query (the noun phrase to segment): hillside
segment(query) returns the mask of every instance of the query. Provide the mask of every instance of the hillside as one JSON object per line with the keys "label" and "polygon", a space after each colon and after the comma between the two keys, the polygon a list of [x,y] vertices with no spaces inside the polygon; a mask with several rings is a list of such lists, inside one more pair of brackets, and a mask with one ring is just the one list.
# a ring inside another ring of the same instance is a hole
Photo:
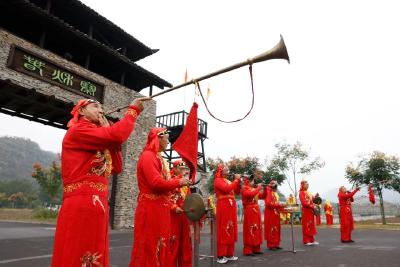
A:
{"label": "hillside", "polygon": [[4,137],[0,137],[0,181],[21,180],[31,180],[32,166],[35,162],[40,162],[44,167],[48,167],[52,161],[58,161],[60,157],[55,153],[41,150],[38,144],[28,139],[16,137],[2,136]]}

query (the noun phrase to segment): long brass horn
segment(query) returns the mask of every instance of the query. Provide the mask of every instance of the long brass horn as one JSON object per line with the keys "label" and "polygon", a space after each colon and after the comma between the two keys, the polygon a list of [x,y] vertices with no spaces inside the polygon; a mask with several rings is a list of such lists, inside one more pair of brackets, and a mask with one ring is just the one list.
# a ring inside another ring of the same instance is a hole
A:
{"label": "long brass horn", "polygon": [[[188,85],[197,83],[201,81],[218,75],[244,66],[249,65],[256,63],[273,59],[283,59],[287,60],[290,65],[290,60],[287,51],[282,35],[280,35],[280,39],[279,43],[269,50],[259,55],[228,67],[222,69],[200,77],[191,80],[181,84],[155,94],[149,97],[153,98],[175,90]],[[118,112],[122,109],[129,107],[129,105],[112,110],[106,113],[106,115],[116,112]]]}

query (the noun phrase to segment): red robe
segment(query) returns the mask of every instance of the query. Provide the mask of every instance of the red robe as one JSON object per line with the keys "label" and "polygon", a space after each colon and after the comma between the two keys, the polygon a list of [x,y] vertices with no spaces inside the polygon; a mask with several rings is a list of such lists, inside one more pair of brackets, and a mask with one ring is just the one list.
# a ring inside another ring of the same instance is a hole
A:
{"label": "red robe", "polygon": [[168,249],[171,233],[171,222],[170,211],[171,207],[170,198],[170,191],[180,186],[180,179],[170,179],[166,164],[160,155],[151,150],[144,150],[140,156],[137,167],[137,175],[139,191],[137,206],[135,211],[134,224],[134,239],[131,257],[130,267],[163,267],[168,266]]}
{"label": "red robe", "polygon": [[52,263],[52,267],[62,267],[102,266],[107,267],[109,263],[108,238],[108,223],[109,219],[108,206],[108,179],[111,174],[120,172],[122,168],[122,163],[120,149],[121,144],[126,141],[133,130],[135,122],[140,110],[135,107],[130,107],[123,119],[109,127],[100,127],[82,118],[73,126],[69,128],[63,140],[61,161],[63,184],[63,203],[58,218],[55,237]]}
{"label": "red robe", "polygon": [[299,194],[300,202],[301,200],[302,210],[302,224],[303,240],[303,244],[315,242],[314,237],[317,233],[315,225],[314,214],[314,207],[313,198],[314,198],[308,191],[302,190],[301,190]]}
{"label": "red robe", "polygon": [[282,205],[279,202],[279,198],[276,193],[269,187],[267,187],[267,192],[265,200],[264,224],[265,238],[267,242],[267,247],[272,248],[279,247],[281,238],[280,210],[282,209]]}
{"label": "red robe", "polygon": [[238,194],[240,191],[240,181],[237,179],[232,182],[225,178],[216,176],[214,182],[214,189],[216,196],[217,200],[216,211],[217,233],[217,257],[228,256],[228,257],[233,256],[234,252],[235,243],[237,240],[238,229],[237,228],[237,207],[235,198],[234,193]]}
{"label": "red robe", "polygon": [[[170,267],[192,267],[192,245],[189,220],[184,213],[176,213],[177,206],[183,210],[184,200],[186,196],[190,191],[188,187],[182,187],[181,189],[177,188],[171,192],[171,234],[169,244],[169,253],[168,258]],[[174,176],[173,179],[181,179],[181,176]]]}
{"label": "red robe", "polygon": [[243,242],[244,246],[243,251],[244,255],[251,254],[256,252],[260,252],[260,246],[262,243],[262,233],[261,216],[261,212],[257,201],[260,196],[260,187],[254,188],[248,184],[247,180],[241,190],[242,198],[242,202],[244,210],[243,233]]}
{"label": "red robe", "polygon": [[319,214],[320,215],[315,215],[316,223],[317,226],[321,225],[321,215]]}
{"label": "red robe", "polygon": [[356,189],[350,193],[347,192],[343,193],[344,192],[339,192],[338,196],[340,208],[340,224],[341,240],[344,241],[350,241],[351,239],[351,233],[354,228],[354,221],[353,219],[351,203],[355,200],[353,198],[354,194],[360,189]]}
{"label": "red robe", "polygon": [[331,205],[325,204],[324,207],[324,209],[326,217],[326,224],[329,225],[333,225],[333,209]]}

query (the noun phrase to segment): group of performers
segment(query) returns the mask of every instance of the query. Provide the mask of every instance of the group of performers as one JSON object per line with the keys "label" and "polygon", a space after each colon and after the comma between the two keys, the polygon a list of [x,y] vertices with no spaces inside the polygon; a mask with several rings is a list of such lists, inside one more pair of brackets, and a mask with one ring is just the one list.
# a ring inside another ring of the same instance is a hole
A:
{"label": "group of performers", "polygon": [[[111,175],[120,173],[122,169],[121,145],[126,141],[134,129],[136,119],[144,108],[144,102],[151,98],[144,97],[135,100],[129,107],[123,118],[114,124],[110,123],[104,116],[102,105],[97,101],[90,99],[81,99],[71,111],[72,116],[62,146],[61,160],[63,184],[63,201],[57,223],[51,267],[82,267],[109,266],[108,201],[108,180]],[[186,169],[182,161],[175,161],[171,172],[168,163],[160,154],[167,149],[169,136],[166,128],[154,128],[149,131],[147,142],[137,163],[137,180],[139,191],[134,219],[134,239],[129,267],[192,267],[192,245],[189,219],[184,215],[183,204],[186,195],[191,192],[188,187],[191,183],[187,176]],[[240,174],[235,174],[232,182],[228,178],[229,169],[226,164],[220,163],[215,174],[214,189],[216,197],[217,251],[217,263],[225,263],[239,259],[234,254],[238,233],[237,210],[235,195],[241,194],[244,211],[243,234],[243,254],[247,256],[263,253],[261,249],[263,229],[261,222],[261,212],[257,199],[265,199],[264,234],[268,249],[273,251],[281,249],[281,224],[280,219],[285,207],[296,202],[293,196],[284,204],[280,203],[277,189],[278,183],[272,179],[268,185],[253,185],[260,173],[256,172],[242,181]],[[302,181],[299,195],[302,208],[302,216],[303,244],[308,245],[318,245],[314,238],[316,234],[313,195],[308,192],[308,182]],[[341,236],[341,242],[354,242],[351,238],[353,223],[351,204],[357,189],[350,193],[342,186],[339,193]],[[332,206],[328,202],[324,207],[328,219],[332,223]]]}

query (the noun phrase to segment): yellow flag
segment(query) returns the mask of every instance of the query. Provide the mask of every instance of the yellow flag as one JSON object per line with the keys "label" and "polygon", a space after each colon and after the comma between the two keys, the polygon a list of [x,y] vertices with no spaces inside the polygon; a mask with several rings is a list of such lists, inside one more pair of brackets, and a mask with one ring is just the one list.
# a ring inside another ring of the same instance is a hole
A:
{"label": "yellow flag", "polygon": [[208,85],[207,92],[206,100],[208,101],[209,97],[210,97],[211,93],[210,85]]}

